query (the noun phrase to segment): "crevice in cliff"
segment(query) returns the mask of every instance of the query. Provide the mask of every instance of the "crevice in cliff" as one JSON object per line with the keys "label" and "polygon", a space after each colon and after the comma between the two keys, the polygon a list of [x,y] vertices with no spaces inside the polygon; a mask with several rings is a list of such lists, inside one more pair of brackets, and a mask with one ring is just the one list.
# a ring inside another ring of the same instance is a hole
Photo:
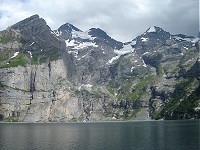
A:
{"label": "crevice in cliff", "polygon": [[53,95],[52,103],[55,101],[57,101],[56,97],[56,93],[53,89],[52,97]]}
{"label": "crevice in cliff", "polygon": [[148,105],[149,111],[149,117],[151,117],[152,119],[153,115],[154,111],[155,113],[155,108],[153,106],[153,99],[157,98],[156,97],[156,88],[154,87],[149,88],[151,89],[151,96],[149,100],[149,105],[148,103],[149,107]]}
{"label": "crevice in cliff", "polygon": [[51,64],[50,60],[48,64],[49,72],[49,78],[51,75]]}
{"label": "crevice in cliff", "polygon": [[33,93],[35,90],[35,81],[36,75],[36,71],[32,71],[31,69],[30,82],[30,105],[32,101],[34,97],[33,98]]}

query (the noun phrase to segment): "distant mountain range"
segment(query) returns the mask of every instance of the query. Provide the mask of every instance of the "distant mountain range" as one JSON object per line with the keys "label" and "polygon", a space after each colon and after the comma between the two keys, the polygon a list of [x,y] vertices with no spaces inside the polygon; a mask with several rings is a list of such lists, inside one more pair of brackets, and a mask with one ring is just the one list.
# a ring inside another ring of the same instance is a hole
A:
{"label": "distant mountain range", "polygon": [[71,122],[100,121],[129,120],[173,119],[200,119],[200,81],[199,36],[196,37],[180,34],[173,35],[159,27],[153,26],[149,27],[144,33],[125,43],[116,40],[111,37],[104,31],[98,28],[92,28],[87,31],[82,30],[69,23],[62,25],[56,30],[51,30],[44,19],[40,18],[39,15],[34,15],[15,24],[3,31],[0,31],[0,121],[46,122]]}

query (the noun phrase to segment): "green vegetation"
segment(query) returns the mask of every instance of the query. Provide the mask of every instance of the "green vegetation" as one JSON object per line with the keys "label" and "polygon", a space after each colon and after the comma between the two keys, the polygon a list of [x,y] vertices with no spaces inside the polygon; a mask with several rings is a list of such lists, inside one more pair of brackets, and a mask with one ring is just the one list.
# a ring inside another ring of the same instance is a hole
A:
{"label": "green vegetation", "polygon": [[1,80],[0,82],[0,88],[3,88],[5,86],[2,82]]}
{"label": "green vegetation", "polygon": [[8,117],[7,119],[6,117],[4,121],[7,122],[19,122],[19,120],[14,117]]}
{"label": "green vegetation", "polygon": [[38,58],[34,58],[31,60],[31,64],[34,65],[38,65],[39,63],[37,59]]}
{"label": "green vegetation", "polygon": [[190,86],[191,88],[191,84],[192,86],[195,81],[195,78],[190,78],[186,81],[180,82],[181,83],[177,84],[176,88],[179,90],[184,90],[184,91],[188,89]]}
{"label": "green vegetation", "polygon": [[92,92],[96,98],[102,98],[102,93],[99,91],[92,91]]}
{"label": "green vegetation", "polygon": [[25,92],[30,92],[29,89],[25,90],[25,89],[14,88],[10,87],[11,88],[18,91]]}
{"label": "green vegetation", "polygon": [[118,99],[127,98],[128,98],[133,101],[139,100],[140,98],[146,94],[146,90],[148,86],[152,85],[154,80],[154,76],[150,75],[146,76],[144,78],[140,79],[140,82],[135,85],[133,85],[133,81],[130,81],[123,86],[120,90],[120,92],[117,97]]}
{"label": "green vegetation", "polygon": [[108,86],[107,89],[112,95],[116,94],[114,92],[114,88],[113,88],[110,86]]}
{"label": "green vegetation", "polygon": [[6,44],[10,42],[12,42],[17,40],[19,40],[12,36],[2,36],[4,37],[0,37],[0,43],[5,44]]}
{"label": "green vegetation", "polygon": [[74,117],[70,119],[69,122],[78,122],[78,119]]}
{"label": "green vegetation", "polygon": [[161,110],[154,112],[154,113],[152,117],[152,118],[156,120],[161,119],[163,114],[162,113],[161,111],[163,110]]}
{"label": "green vegetation", "polygon": [[194,80],[196,79],[195,78],[191,78],[186,81],[182,81],[182,82],[176,85],[176,88],[174,92],[174,97],[170,102],[166,104],[162,110],[158,112],[155,112],[155,114],[153,116],[154,119],[159,119],[165,116],[163,115],[166,113],[170,114],[170,112],[176,112],[180,114],[187,113],[194,113],[194,108],[198,106],[198,104],[200,101],[200,84],[194,91],[190,92],[192,91],[190,90],[194,88],[194,84],[199,81]]}
{"label": "green vegetation", "polygon": [[59,60],[57,59],[61,58],[60,50],[56,48],[50,48],[52,49],[44,50],[39,52],[33,53],[33,57],[31,63],[34,64],[40,64],[50,61]]}
{"label": "green vegetation", "polygon": [[177,74],[180,70],[180,68],[178,67],[174,69],[171,73],[173,74]]}
{"label": "green vegetation", "polygon": [[129,94],[129,97],[133,100],[138,100],[142,95],[146,94],[146,91],[147,87],[153,83],[153,76],[150,75],[146,77],[141,80],[135,87],[135,92]]}
{"label": "green vegetation", "polygon": [[159,76],[163,75],[162,71],[163,73],[163,69],[162,66],[159,62],[157,69],[157,75]]}
{"label": "green vegetation", "polygon": [[131,120],[137,116],[137,113],[141,111],[141,107],[140,109],[136,109],[131,112],[129,111],[124,112],[128,114],[126,115],[125,113],[126,118],[123,119],[124,121]]}
{"label": "green vegetation", "polygon": [[27,63],[27,59],[26,61],[24,57],[26,56],[24,54],[20,54],[14,59],[15,60],[10,62],[10,63],[0,67],[1,68],[17,67],[18,66],[25,66]]}
{"label": "green vegetation", "polygon": [[7,55],[3,55],[5,56],[0,56],[0,61],[4,61],[9,59],[9,56]]}

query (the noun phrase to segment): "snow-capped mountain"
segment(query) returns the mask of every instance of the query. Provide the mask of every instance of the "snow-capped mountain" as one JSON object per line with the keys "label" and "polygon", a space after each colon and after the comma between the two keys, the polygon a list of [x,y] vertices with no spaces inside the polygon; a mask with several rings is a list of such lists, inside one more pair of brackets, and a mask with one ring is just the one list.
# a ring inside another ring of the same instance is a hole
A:
{"label": "snow-capped mountain", "polygon": [[69,23],[67,23],[63,25],[58,28],[59,29],[54,31],[54,32],[58,38],[59,37],[65,39],[71,39],[72,37],[72,32],[76,31],[81,32],[81,30]]}
{"label": "snow-capped mountain", "polygon": [[144,31],[144,33],[125,43],[115,40],[102,30],[98,28],[92,28],[86,31],[80,29],[69,23],[66,23],[56,30],[52,31],[45,21],[36,14],[15,24],[6,30],[0,32],[0,120],[13,119],[30,122],[42,122],[57,121],[61,122],[72,121],[89,121],[135,119],[149,120],[152,119],[179,119],[200,118],[200,103],[199,99],[200,83],[199,38],[195,38],[187,35],[179,34],[173,35],[159,27],[153,26]]}
{"label": "snow-capped mountain", "polygon": [[94,67],[99,67],[102,66],[109,64],[113,61],[113,59],[118,57],[118,55],[114,52],[119,49],[123,48],[123,43],[115,40],[116,39],[111,38],[107,33],[102,30],[98,28],[92,28],[86,31],[82,31],[76,27],[68,23],[62,26],[57,30],[53,32],[57,33],[55,35],[59,38],[63,39],[65,42],[68,53],[73,55],[76,59],[76,63],[81,63],[83,59],[84,60],[93,59],[91,58],[96,59],[95,57],[97,57],[96,64],[97,62],[98,66],[94,65]]}

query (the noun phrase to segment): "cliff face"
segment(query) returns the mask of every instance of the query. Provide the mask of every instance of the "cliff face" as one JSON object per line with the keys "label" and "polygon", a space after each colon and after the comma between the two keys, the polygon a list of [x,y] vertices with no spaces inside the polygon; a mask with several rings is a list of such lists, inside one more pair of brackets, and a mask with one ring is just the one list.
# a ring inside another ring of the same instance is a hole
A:
{"label": "cliff face", "polygon": [[[52,61],[50,67],[48,66],[49,64],[44,63],[40,65],[27,65],[24,67],[16,67],[1,69],[1,83],[3,86],[2,88],[4,89],[1,94],[1,114],[6,118],[12,114],[12,116],[17,117],[21,120],[28,121],[37,121],[42,120],[46,121],[51,116],[49,112],[52,107],[52,102],[57,99],[61,99],[63,96],[67,98],[69,97],[67,93],[63,93],[63,89],[60,84],[66,79],[66,72],[62,60]],[[65,87],[68,88],[68,86]]]}
{"label": "cliff face", "polygon": [[200,84],[199,42],[193,37],[182,35],[173,35],[158,27],[152,27],[142,34],[126,44],[113,39],[100,29],[91,28],[89,31],[82,31],[70,24],[63,25],[57,30],[53,31],[47,26],[45,21],[36,14],[12,26],[8,29],[0,32],[0,120],[7,121],[46,122],[89,121],[112,120],[123,120],[176,119],[200,118]]}
{"label": "cliff face", "polygon": [[104,119],[103,110],[109,109],[109,102],[112,99],[108,96],[101,97],[101,95],[97,96],[96,93],[92,92],[92,88],[88,85],[82,85],[82,87],[77,87],[68,81],[67,76],[67,72],[64,66],[64,63],[62,59],[59,60],[41,64],[42,65],[27,65],[24,67],[20,66],[16,67],[1,69],[1,107],[0,114],[5,118],[11,118],[29,122],[66,121],[84,121]]}

